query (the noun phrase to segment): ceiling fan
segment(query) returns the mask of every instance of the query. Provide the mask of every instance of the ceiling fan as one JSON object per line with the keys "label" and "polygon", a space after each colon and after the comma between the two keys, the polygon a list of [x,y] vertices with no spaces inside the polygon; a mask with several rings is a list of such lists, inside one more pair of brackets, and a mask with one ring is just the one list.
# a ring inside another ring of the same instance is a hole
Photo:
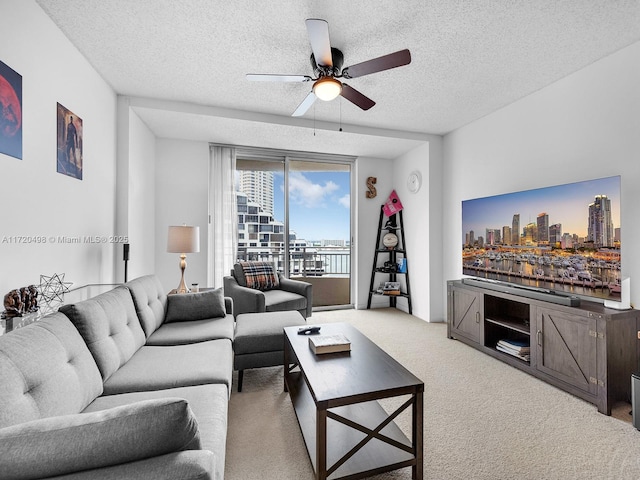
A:
{"label": "ceiling fan", "polygon": [[362,109],[367,110],[374,106],[375,102],[347,84],[338,80],[338,78],[351,79],[394,68],[409,64],[411,60],[410,51],[406,49],[343,68],[344,57],[342,52],[336,48],[331,47],[327,21],[320,19],[306,19],[306,25],[312,52],[310,60],[314,71],[315,78],[305,75],[253,74],[246,74],[247,79],[253,81],[302,82],[313,82],[312,90],[292,114],[292,116],[303,116],[317,98],[327,101],[333,100],[339,95],[343,97]]}

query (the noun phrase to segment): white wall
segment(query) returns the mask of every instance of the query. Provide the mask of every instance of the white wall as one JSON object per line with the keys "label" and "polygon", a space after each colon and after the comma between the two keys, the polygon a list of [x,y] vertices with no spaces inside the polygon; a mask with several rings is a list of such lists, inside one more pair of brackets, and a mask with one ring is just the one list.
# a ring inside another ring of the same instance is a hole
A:
{"label": "white wall", "polygon": [[640,201],[640,43],[636,43],[569,76],[531,95],[446,136],[444,142],[443,208],[444,272],[441,282],[461,277],[461,200],[614,175],[622,176],[622,212],[623,277],[631,277],[631,303],[640,303],[640,251],[636,245],[640,239],[640,223],[637,219]]}
{"label": "white wall", "polygon": [[[129,138],[129,176],[127,184],[129,189],[128,220],[128,234],[130,245],[130,260],[128,264],[128,279],[132,279],[143,275],[155,273],[155,245],[157,240],[155,228],[155,222],[156,198],[155,194],[156,150],[156,137],[132,110],[130,112],[129,125],[131,134]],[[119,256],[117,260],[122,258],[121,250],[118,250]]]}
{"label": "white wall", "polygon": [[168,226],[186,224],[200,227],[200,252],[187,255],[187,267],[184,278],[189,287],[192,283],[198,283],[202,286],[207,286],[207,269],[208,193],[209,143],[182,140],[158,139],[156,144],[155,229],[155,272],[166,290],[177,288],[180,281],[179,254],[166,253]]}
{"label": "white wall", "polygon": [[[403,212],[407,251],[407,260],[410,282],[413,315],[427,321],[445,321],[444,307],[441,300],[443,286],[439,279],[442,275],[442,239],[440,226],[442,219],[441,201],[442,191],[441,183],[442,149],[442,137],[432,136],[429,142],[410,151],[395,160],[393,166],[393,176],[395,188],[404,207]],[[418,193],[410,193],[407,188],[407,179],[410,173],[415,170],[420,171],[422,178],[422,185]]]}
{"label": "white wall", "polygon": [[[359,157],[355,163],[355,190],[354,195],[356,199],[355,206],[355,230],[354,235],[355,245],[354,254],[356,255],[355,268],[356,282],[355,286],[356,298],[352,300],[356,308],[363,309],[367,307],[368,296],[379,220],[380,208],[394,188],[393,175],[393,161],[376,158]],[[375,185],[377,193],[376,198],[368,199],[365,194],[368,190],[366,186],[367,177],[376,177],[378,181]],[[388,306],[390,300],[375,295],[372,299],[372,307]]]}
{"label": "white wall", "polygon": [[[109,283],[114,281],[114,243],[91,243],[65,244],[58,242],[58,236],[112,236],[119,233],[115,229],[115,133],[116,95],[33,0],[0,2],[2,25],[0,29],[0,60],[22,76],[23,118],[23,160],[0,154],[0,202],[3,206],[0,210],[0,296],[11,289],[40,282],[40,274],[66,273],[65,280],[73,282],[73,287],[93,283]],[[83,181],[56,172],[56,106],[58,102],[83,119],[84,150],[84,164]],[[44,239],[47,243],[13,243],[15,237]]]}

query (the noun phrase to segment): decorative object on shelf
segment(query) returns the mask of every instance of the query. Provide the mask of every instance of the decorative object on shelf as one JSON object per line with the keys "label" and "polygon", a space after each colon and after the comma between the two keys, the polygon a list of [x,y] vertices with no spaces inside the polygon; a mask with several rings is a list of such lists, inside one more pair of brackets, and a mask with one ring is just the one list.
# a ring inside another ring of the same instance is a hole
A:
{"label": "decorative object on shelf", "polygon": [[39,309],[38,302],[38,295],[39,293],[35,285],[30,285],[27,287],[22,287],[20,291],[21,291],[21,298],[23,302],[23,311],[26,313],[31,313],[35,312]]}
{"label": "decorative object on shelf", "polygon": [[379,271],[383,273],[398,273],[398,266],[392,261],[385,261],[383,265],[383,267],[379,268]]}
{"label": "decorative object on shelf", "polygon": [[[13,289],[4,296],[3,303],[5,309],[0,316],[2,319],[11,319],[17,317],[22,317],[31,313],[37,312],[39,308],[38,303],[38,291],[34,284],[27,287],[23,287],[18,289]],[[6,331],[11,331],[12,327],[12,324],[7,324]]]}
{"label": "decorative object on shelf", "polygon": [[496,347],[497,350],[508,354],[521,359],[527,362],[530,362],[530,349],[529,340],[502,339],[497,342]]}
{"label": "decorative object on shelf", "polygon": [[18,159],[22,159],[22,76],[16,72],[4,63],[0,61],[0,120],[0,153],[6,154]]}
{"label": "decorative object on shelf", "polygon": [[394,281],[390,281],[388,282],[384,282],[382,289],[382,293],[385,295],[400,295],[401,293],[401,289],[400,282]]}
{"label": "decorative object on shelf", "polygon": [[384,229],[386,229],[390,231],[392,230],[396,230],[397,229],[396,216],[394,213],[393,215],[391,215],[387,221],[384,226]]}
{"label": "decorative object on shelf", "polygon": [[393,190],[389,196],[387,200],[383,206],[383,211],[386,216],[390,217],[395,214],[399,212],[404,208],[395,190]]}
{"label": "decorative object on shelf", "polygon": [[186,258],[186,253],[198,253],[200,248],[199,241],[199,226],[192,226],[183,225],[181,226],[168,226],[168,233],[167,252],[172,253],[180,253],[180,258],[181,280],[176,293],[188,293],[189,291],[186,285],[184,273],[187,265]]}
{"label": "decorative object on shelf", "polygon": [[366,183],[368,190],[365,194],[366,198],[375,198],[377,195],[377,191],[374,185],[377,181],[377,177],[368,177],[366,181]]}
{"label": "decorative object on shelf", "polygon": [[20,296],[19,290],[13,289],[7,293],[4,297],[4,302],[5,312],[3,312],[3,317],[22,316],[22,302]]}
{"label": "decorative object on shelf", "polygon": [[410,193],[417,193],[420,189],[422,181],[422,177],[420,171],[414,170],[408,175],[407,182],[407,188]]}
{"label": "decorative object on shelf", "polygon": [[19,316],[22,316],[23,305],[21,299],[19,290],[15,289],[8,292],[4,297],[4,306],[5,310],[3,313],[3,318]]}
{"label": "decorative object on shelf", "polygon": [[390,232],[385,234],[382,241],[384,246],[389,249],[393,249],[397,246],[398,242],[398,238],[394,233]]}
{"label": "decorative object on shelf", "polygon": [[59,103],[57,105],[57,172],[82,180],[83,176],[83,121],[75,114]]}
{"label": "decorative object on shelf", "polygon": [[40,275],[40,280],[39,291],[42,299],[47,307],[47,312],[55,310],[64,300],[64,294],[69,292],[69,288],[72,282],[64,282],[65,273],[61,274],[55,274],[55,272],[52,276]]}
{"label": "decorative object on shelf", "polygon": [[398,264],[398,273],[407,273],[407,260],[405,256],[404,258],[402,258]]}

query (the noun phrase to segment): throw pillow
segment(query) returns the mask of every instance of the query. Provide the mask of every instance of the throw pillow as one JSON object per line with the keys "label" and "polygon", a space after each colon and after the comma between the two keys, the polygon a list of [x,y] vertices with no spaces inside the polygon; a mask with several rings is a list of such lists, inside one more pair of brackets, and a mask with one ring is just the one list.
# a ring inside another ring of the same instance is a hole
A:
{"label": "throw pillow", "polygon": [[177,397],[143,401],[102,411],[45,418],[0,429],[0,454],[3,478],[25,479],[50,477],[131,462],[183,450],[201,449],[201,444],[197,422],[186,400]]}
{"label": "throw pillow", "polygon": [[279,286],[279,281],[278,276],[274,271],[273,264],[266,262],[239,262],[243,270],[246,282],[246,286],[249,288],[257,289],[262,291],[274,289]]}
{"label": "throw pillow", "polygon": [[170,322],[199,320],[220,317],[225,317],[226,313],[223,292],[221,287],[217,289],[197,293],[177,294],[172,294],[167,297],[167,311],[165,321]]}

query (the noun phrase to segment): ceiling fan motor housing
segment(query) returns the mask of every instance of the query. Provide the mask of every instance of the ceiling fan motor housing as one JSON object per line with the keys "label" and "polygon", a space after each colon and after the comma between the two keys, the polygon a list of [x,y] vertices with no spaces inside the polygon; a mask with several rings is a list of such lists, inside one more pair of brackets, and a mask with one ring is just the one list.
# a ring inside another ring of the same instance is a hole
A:
{"label": "ceiling fan motor housing", "polygon": [[344,62],[344,57],[342,52],[338,48],[331,47],[332,60],[333,66],[329,66],[317,65],[313,52],[310,57],[311,66],[312,66],[314,73],[317,77],[326,76],[334,77],[335,76],[339,76]]}

